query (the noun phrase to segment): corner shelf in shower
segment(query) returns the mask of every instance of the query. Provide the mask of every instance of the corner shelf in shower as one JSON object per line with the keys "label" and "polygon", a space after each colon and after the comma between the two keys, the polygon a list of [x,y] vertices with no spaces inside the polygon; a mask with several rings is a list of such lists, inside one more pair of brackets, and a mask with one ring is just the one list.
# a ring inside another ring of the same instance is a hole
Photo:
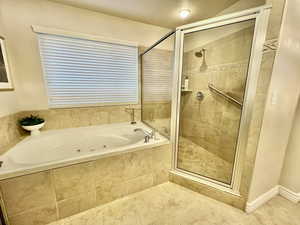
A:
{"label": "corner shelf in shower", "polygon": [[193,91],[191,90],[181,90],[181,93],[191,93]]}

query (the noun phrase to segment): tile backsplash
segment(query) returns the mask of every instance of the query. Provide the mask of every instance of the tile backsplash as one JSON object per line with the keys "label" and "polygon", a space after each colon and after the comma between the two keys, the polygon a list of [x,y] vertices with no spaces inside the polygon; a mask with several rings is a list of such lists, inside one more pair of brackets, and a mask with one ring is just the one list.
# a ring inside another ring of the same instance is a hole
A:
{"label": "tile backsplash", "polygon": [[[46,123],[43,130],[68,128],[88,126],[106,124],[110,123],[131,122],[131,114],[132,110],[126,105],[121,106],[109,106],[77,108],[52,109],[33,111],[27,111],[21,112],[22,116],[26,116],[32,114],[37,114],[46,120]],[[135,120],[138,121],[140,120],[140,109],[137,107],[135,107]]]}
{"label": "tile backsplash", "polygon": [[16,114],[11,114],[0,118],[0,154],[6,150],[9,147],[21,140],[21,138],[25,133],[18,125],[18,120],[20,117],[19,113],[14,113]]}

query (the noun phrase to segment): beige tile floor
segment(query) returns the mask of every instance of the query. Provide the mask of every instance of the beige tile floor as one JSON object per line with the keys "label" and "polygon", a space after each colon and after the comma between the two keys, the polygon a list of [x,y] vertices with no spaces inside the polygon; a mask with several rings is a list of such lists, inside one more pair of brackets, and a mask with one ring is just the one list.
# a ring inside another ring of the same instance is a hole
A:
{"label": "beige tile floor", "polygon": [[239,210],[227,205],[191,191],[172,183],[165,183],[160,185],[104,205],[51,224],[52,225],[296,225],[300,224],[300,204],[297,205],[281,197],[276,197],[251,214],[247,214]]}

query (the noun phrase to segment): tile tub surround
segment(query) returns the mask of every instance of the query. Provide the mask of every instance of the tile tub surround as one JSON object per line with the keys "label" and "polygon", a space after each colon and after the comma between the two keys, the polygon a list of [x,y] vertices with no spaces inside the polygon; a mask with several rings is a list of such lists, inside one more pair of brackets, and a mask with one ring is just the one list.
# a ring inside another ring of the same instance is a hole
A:
{"label": "tile tub surround", "polygon": [[0,182],[1,192],[10,225],[43,225],[59,219],[64,218],[97,206],[110,202],[114,200],[164,182],[168,181],[168,172],[171,162],[171,154],[170,145],[164,145],[159,147],[127,153],[117,155],[93,161],[60,168],[4,180]]}
{"label": "tile tub surround", "polygon": [[11,147],[13,146],[21,140],[23,135],[26,133],[19,127],[17,122],[20,117],[20,113],[14,113],[16,114],[11,114],[0,118],[0,154],[1,154]]}
{"label": "tile tub surround", "polygon": [[40,130],[62,129],[67,128],[106,124],[110,123],[129,122],[131,121],[131,110],[128,108],[135,108],[135,120],[140,122],[141,116],[141,111],[139,105],[124,105],[122,106],[107,106],[95,107],[75,108],[53,109],[42,110],[28,111],[23,111],[13,114],[5,116],[0,118],[0,154],[5,152],[25,137],[29,135],[29,132],[24,131],[18,124],[18,120],[26,116],[33,114],[38,115],[46,120],[45,126]]}
{"label": "tile tub surround", "polygon": [[281,197],[277,196],[251,214],[247,214],[239,210],[217,201],[196,193],[172,183],[165,183],[146,190],[98,207],[56,222],[51,223],[48,225],[296,225],[300,224],[300,204],[296,205]]}
{"label": "tile tub surround", "polygon": [[171,102],[165,102],[157,103],[159,102],[155,102],[151,103],[144,103],[143,105],[142,120],[150,126],[156,129],[157,131],[165,136],[169,137],[170,135],[170,128],[171,108]]}
{"label": "tile tub surround", "polygon": [[169,140],[158,134],[146,144],[144,141],[144,136],[142,132],[133,132],[137,128],[150,132],[151,128],[140,122],[133,125],[127,122],[122,123],[117,123],[75,128],[69,128],[44,131],[39,136],[30,136],[25,138],[15,146],[0,156],[0,159],[3,163],[0,169],[0,180],[29,174],[56,168],[90,161],[127,152],[129,152],[156,147],[169,143]]}
{"label": "tile tub surround", "polygon": [[135,120],[140,122],[140,117],[141,111],[139,105],[123,105],[121,106],[107,106],[75,108],[52,109],[32,111],[25,111],[20,113],[20,115],[25,116],[32,114],[37,114],[46,120],[45,126],[41,129],[43,130],[60,129],[78,127],[107,124],[111,123],[130,122],[131,120],[131,110],[128,108],[135,108]]}

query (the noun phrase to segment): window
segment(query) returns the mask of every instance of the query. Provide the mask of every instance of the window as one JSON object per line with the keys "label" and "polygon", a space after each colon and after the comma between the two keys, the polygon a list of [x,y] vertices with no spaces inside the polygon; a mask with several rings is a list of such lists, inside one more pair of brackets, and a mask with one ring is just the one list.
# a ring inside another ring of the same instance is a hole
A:
{"label": "window", "polygon": [[171,101],[172,81],[173,57],[173,52],[168,50],[153,49],[142,56],[142,70],[143,92],[142,96],[144,102],[167,102]]}
{"label": "window", "polygon": [[75,106],[105,104],[134,104],[138,103],[138,51],[136,46],[132,46],[77,38],[73,38],[57,35],[38,33],[39,40],[40,52],[44,71],[44,75],[48,91],[49,106],[54,108]]}

